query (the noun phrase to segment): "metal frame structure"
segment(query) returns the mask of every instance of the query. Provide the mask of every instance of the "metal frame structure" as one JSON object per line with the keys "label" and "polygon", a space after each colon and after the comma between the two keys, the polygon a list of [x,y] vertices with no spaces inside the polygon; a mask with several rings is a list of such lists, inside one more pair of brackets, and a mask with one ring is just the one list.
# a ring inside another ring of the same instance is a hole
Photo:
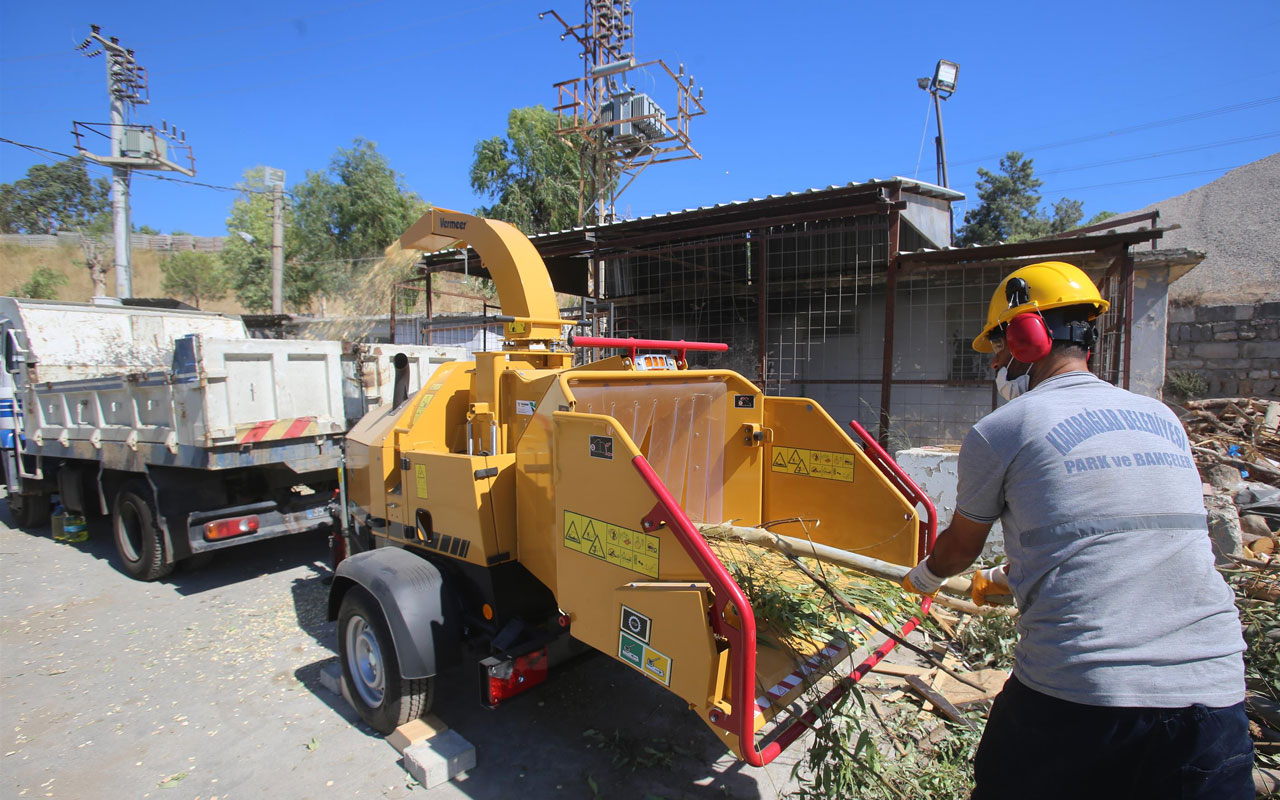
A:
{"label": "metal frame structure", "polygon": [[[582,49],[583,75],[554,84],[557,94],[556,111],[559,135],[580,150],[579,210],[578,219],[581,225],[587,218],[587,202],[590,198],[596,221],[613,221],[617,198],[651,165],[702,157],[691,144],[690,120],[705,113],[700,88],[695,96],[693,75],[686,76],[683,64],[674,73],[661,58],[637,64],[634,57],[633,20],[630,0],[584,0],[584,23],[572,26],[553,10],[540,14],[540,18],[551,15],[565,27],[561,39],[573,37]],[[604,112],[611,101],[640,95],[622,80],[628,71],[661,68],[676,86],[676,110],[673,124],[667,113],[655,105],[650,113],[636,115],[630,102],[626,116],[606,119]],[[611,132],[624,125],[644,127],[651,132],[640,136],[618,137]]]}
{"label": "metal frame structure", "polygon": [[[1102,342],[1092,366],[1101,377],[1126,388],[1129,384],[1133,319],[1134,245],[1157,241],[1166,229],[1153,226],[1147,229],[1071,236],[987,247],[934,250],[911,222],[907,206],[922,197],[936,203],[956,194],[929,184],[897,178],[777,196],[535,236],[532,240],[550,267],[557,291],[581,295],[590,277],[594,299],[615,309],[611,321],[599,317],[591,332],[617,337],[726,341],[731,345],[727,353],[690,353],[700,367],[728,367],[754,379],[768,395],[809,395],[840,415],[856,417],[884,444],[954,444],[972,423],[995,407],[996,395],[983,359],[968,356],[967,343],[983,322],[989,294],[1006,274],[1024,264],[1053,259],[1073,262],[1095,277],[1113,309],[1102,320]],[[485,273],[478,255],[459,251],[425,258],[422,270]],[[1099,227],[1099,231],[1135,221],[1119,220]]]}

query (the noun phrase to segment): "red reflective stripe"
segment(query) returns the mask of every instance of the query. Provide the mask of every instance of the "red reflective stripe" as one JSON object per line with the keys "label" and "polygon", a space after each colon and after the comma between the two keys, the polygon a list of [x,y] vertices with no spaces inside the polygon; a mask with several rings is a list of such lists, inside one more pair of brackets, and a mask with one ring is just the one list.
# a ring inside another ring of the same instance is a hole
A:
{"label": "red reflective stripe", "polygon": [[288,428],[280,438],[293,438],[299,436],[304,435],[308,427],[315,421],[315,417],[302,417],[296,419]]}
{"label": "red reflective stripe", "polygon": [[238,439],[242,443],[252,443],[260,441],[274,422],[274,420],[259,423]]}

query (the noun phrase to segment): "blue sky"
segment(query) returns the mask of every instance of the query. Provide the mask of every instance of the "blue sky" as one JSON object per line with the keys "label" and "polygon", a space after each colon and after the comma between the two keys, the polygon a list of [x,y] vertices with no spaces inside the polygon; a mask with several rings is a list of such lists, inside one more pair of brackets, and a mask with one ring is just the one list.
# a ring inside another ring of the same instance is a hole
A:
{"label": "blue sky", "polygon": [[[958,91],[943,109],[952,186],[971,195],[976,166],[995,167],[1000,153],[1019,148],[1034,158],[1047,204],[1067,195],[1084,201],[1086,213],[1131,210],[1207,183],[1231,168],[1280,151],[1280,64],[1271,56],[1280,33],[1280,4],[1274,1],[1202,3],[789,3],[634,0],[637,57],[684,64],[704,89],[708,114],[693,121],[692,140],[704,159],[651,168],[621,197],[619,212],[634,216],[898,174],[935,181],[931,117],[921,156],[928,98],[914,83],[944,57],[960,64]],[[576,46],[559,40],[560,24],[537,13],[553,6],[571,22],[580,21],[582,3],[515,0],[447,4],[401,0],[187,3],[0,3],[0,137],[72,153],[71,122],[106,120],[105,63],[73,51],[93,22],[134,50],[150,73],[151,104],[141,108],[136,121],[178,124],[194,147],[199,181],[227,187],[255,164],[285,168],[289,185],[326,166],[335,149],[359,137],[374,140],[411,189],[433,204],[470,211],[479,203],[466,178],[476,141],[502,132],[511,107],[556,102],[552,83],[581,74]],[[137,177],[133,194],[134,223],[207,235],[223,235],[231,193]],[[0,142],[0,183],[18,180],[41,156]],[[658,102],[671,106],[668,86],[636,73],[634,84],[655,87]]]}

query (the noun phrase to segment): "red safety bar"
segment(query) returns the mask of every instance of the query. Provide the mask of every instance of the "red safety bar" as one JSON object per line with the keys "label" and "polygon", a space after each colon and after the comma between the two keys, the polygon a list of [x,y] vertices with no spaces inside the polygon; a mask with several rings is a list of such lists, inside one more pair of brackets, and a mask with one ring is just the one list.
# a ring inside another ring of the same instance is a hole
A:
{"label": "red safety bar", "polygon": [[620,348],[627,350],[630,357],[634,362],[638,349],[674,350],[681,367],[685,365],[685,352],[690,351],[703,351],[724,352],[728,350],[728,345],[724,343],[706,342],[693,342],[681,340],[667,340],[579,336],[570,333],[566,342],[572,347]]}
{"label": "red safety bar", "polygon": [[[708,716],[710,721],[738,735],[744,759],[751,765],[758,767],[768,764],[815,723],[821,712],[828,709],[897,645],[893,639],[886,640],[842,681],[787,727],[761,750],[755,746],[755,703],[752,689],[754,685],[757,629],[754,614],[746,595],[708,545],[644,457],[635,456],[633,464],[657,499],[656,505],[642,521],[645,531],[651,531],[666,524],[712,588],[715,597],[710,619],[714,632],[729,641],[731,685],[730,713],[726,715],[715,709]],[[730,625],[723,615],[731,604],[740,618],[741,629]],[[912,617],[899,632],[904,637],[920,624],[920,617]],[[921,599],[921,614],[926,614],[931,606],[931,597]],[[918,493],[918,488],[903,473],[901,477]],[[933,505],[925,498],[933,523]],[[896,467],[891,458],[883,454],[888,463]],[[882,472],[887,467],[877,463]]]}
{"label": "red safety bar", "polygon": [[899,491],[912,503],[923,505],[927,512],[928,520],[920,522],[921,539],[917,558],[921,560],[932,550],[936,538],[937,528],[937,516],[934,504],[918,485],[908,476],[888,453],[857,421],[850,421],[849,425],[866,445],[866,453],[872,462]]}

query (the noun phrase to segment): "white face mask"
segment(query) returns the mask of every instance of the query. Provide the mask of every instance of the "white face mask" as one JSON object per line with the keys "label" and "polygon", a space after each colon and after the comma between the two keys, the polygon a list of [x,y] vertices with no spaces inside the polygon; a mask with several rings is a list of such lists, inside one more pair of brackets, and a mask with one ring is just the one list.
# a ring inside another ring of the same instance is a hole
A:
{"label": "white face mask", "polygon": [[1030,375],[1028,373],[1012,380],[1007,378],[1007,367],[1001,367],[995,375],[995,383],[997,391],[1005,400],[1009,401],[1023,394],[1029,390]]}

